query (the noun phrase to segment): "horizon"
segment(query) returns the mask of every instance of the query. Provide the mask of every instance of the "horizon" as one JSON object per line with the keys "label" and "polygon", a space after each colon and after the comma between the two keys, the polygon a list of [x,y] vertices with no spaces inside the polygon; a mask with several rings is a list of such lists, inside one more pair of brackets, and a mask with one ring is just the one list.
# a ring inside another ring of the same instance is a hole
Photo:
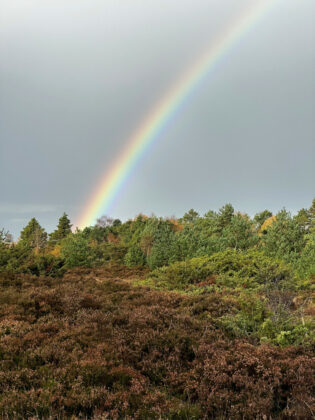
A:
{"label": "horizon", "polygon": [[[139,216],[144,216],[150,218],[156,218],[165,220],[172,219],[178,220],[191,210],[196,211],[200,217],[205,217],[206,213],[213,210],[216,214],[225,204],[232,204],[234,210],[234,214],[248,215],[252,220],[255,215],[266,210],[270,210],[273,216],[274,216],[280,212],[280,211],[285,210],[292,216],[296,216],[301,209],[307,209],[311,207],[313,198],[309,204],[301,208],[294,211],[289,210],[284,206],[273,212],[270,208],[264,208],[254,213],[247,212],[243,209],[235,208],[233,203],[226,203],[222,204],[219,208],[213,209],[208,209],[201,212],[194,208],[190,208],[186,210],[183,214],[179,215],[172,214],[168,215],[158,215],[154,213],[147,214],[142,212],[137,213],[133,216],[128,216],[124,218],[120,218],[109,215],[101,215],[99,219],[105,216],[112,220],[119,220],[123,223],[131,220],[135,220]],[[4,231],[12,235],[13,241],[16,244],[19,240],[19,236],[21,231],[28,223],[31,219],[35,218],[48,234],[52,233],[56,228],[58,224],[59,218],[65,213],[68,217],[72,226],[72,232],[76,232],[78,230],[83,232],[84,228],[80,228],[74,224],[74,221],[72,220],[70,215],[65,212],[61,212],[59,217],[56,219],[55,226],[53,226],[51,230],[48,230],[45,225],[42,224],[39,218],[35,216],[31,216],[19,232],[15,235],[12,231],[7,231],[4,227]],[[85,227],[92,227],[96,225],[97,221],[91,225]]]}
{"label": "horizon", "polygon": [[[126,148],[130,137],[145,120],[150,112],[218,37],[221,32],[249,10],[250,1],[214,0],[160,2],[136,0],[131,5],[119,0],[83,2],[71,0],[66,4],[59,0],[43,2],[33,0],[25,4],[24,0],[4,0],[1,5],[0,76],[2,91],[0,102],[0,173],[2,197],[0,207],[0,227],[10,231],[16,237],[33,215],[47,231],[53,231],[64,210],[74,223],[87,205],[97,185]],[[301,208],[309,207],[314,195],[315,122],[313,117],[315,106],[315,51],[313,47],[314,31],[312,21],[315,5],[311,0],[274,1],[272,8],[228,54],[204,80],[199,88],[127,176],[127,180],[109,211],[100,207],[98,211],[123,220],[135,214],[180,215],[192,207],[202,215],[210,208],[216,210],[228,202],[252,215],[266,208],[275,213],[284,207],[293,214]]]}

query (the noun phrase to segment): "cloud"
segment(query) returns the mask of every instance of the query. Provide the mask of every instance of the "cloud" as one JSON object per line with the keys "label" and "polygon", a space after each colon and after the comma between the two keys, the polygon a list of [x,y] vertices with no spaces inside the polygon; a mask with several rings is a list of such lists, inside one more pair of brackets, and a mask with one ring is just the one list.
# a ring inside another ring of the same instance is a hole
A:
{"label": "cloud", "polygon": [[10,222],[15,223],[24,223],[30,221],[26,218],[21,218],[18,217],[10,219]]}
{"label": "cloud", "polygon": [[22,204],[24,205],[18,204],[7,203],[5,204],[0,204],[0,213],[3,214],[28,214],[37,213],[35,214],[42,213],[53,213],[59,210],[61,206],[51,205],[29,204]]}

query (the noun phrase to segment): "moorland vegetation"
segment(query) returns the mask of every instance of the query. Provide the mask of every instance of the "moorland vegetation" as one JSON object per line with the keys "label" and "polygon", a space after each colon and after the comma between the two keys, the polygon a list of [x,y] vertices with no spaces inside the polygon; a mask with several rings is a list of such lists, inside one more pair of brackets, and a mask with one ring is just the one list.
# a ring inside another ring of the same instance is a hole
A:
{"label": "moorland vegetation", "polygon": [[22,231],[16,244],[8,232],[0,231],[0,417],[6,419],[64,419],[307,419],[315,417],[314,396],[314,354],[315,198],[310,208],[300,210],[294,217],[284,209],[274,215],[268,209],[252,217],[236,211],[231,204],[226,204],[218,212],[210,211],[202,216],[192,209],[179,219],[140,215],[125,222],[103,217],[93,226],[73,232],[67,214],[62,215],[54,232],[47,234],[34,217]]}

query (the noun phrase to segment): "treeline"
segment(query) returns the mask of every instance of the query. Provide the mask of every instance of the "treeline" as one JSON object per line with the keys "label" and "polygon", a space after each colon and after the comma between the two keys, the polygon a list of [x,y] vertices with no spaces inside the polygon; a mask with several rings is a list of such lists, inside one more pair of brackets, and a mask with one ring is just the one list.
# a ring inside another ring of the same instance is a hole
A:
{"label": "treeline", "polygon": [[250,218],[247,214],[236,212],[231,204],[226,204],[218,212],[210,211],[201,217],[195,210],[190,210],[181,219],[150,217],[142,215],[123,223],[119,219],[113,220],[105,216],[98,220],[96,225],[72,233],[70,220],[66,214],[61,217],[55,231],[48,235],[34,217],[21,232],[19,240],[16,244],[10,243],[10,235],[2,230],[1,234],[0,263],[1,270],[41,275],[60,276],[69,268],[78,266],[95,267],[109,263],[116,264],[123,264],[129,267],[146,266],[153,269],[197,257],[208,256],[231,249],[241,252],[252,250],[256,252],[263,252],[266,256],[281,260],[290,265],[298,276],[301,284],[302,280],[308,281],[315,272],[314,264],[315,258],[315,198],[310,208],[300,210],[295,217],[284,209],[275,215],[266,210]]}

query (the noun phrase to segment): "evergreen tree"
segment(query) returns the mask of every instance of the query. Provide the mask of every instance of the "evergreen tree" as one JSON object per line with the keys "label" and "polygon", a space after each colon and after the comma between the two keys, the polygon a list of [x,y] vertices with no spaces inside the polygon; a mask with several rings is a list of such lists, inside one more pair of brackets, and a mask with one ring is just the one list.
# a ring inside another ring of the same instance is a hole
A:
{"label": "evergreen tree", "polygon": [[199,217],[199,214],[193,209],[191,209],[187,212],[186,212],[180,221],[184,223],[192,223],[196,221]]}
{"label": "evergreen tree", "polygon": [[302,208],[295,217],[295,219],[302,229],[303,229],[307,232],[314,232],[315,230],[315,199],[314,197],[311,207],[308,209]]}
{"label": "evergreen tree", "polygon": [[93,251],[89,245],[89,240],[84,237],[84,232],[77,232],[77,233],[69,235],[61,242],[61,255],[65,261],[65,266],[69,268],[83,266],[91,267],[94,255]]}
{"label": "evergreen tree", "polygon": [[173,225],[170,221],[156,218],[153,218],[148,220],[147,224],[141,235],[140,240],[140,245],[142,252],[146,255],[148,264],[150,268],[155,268],[167,264],[172,255],[172,247],[174,242],[175,234],[173,229]]}
{"label": "evergreen tree", "polygon": [[38,250],[44,248],[46,244],[47,240],[47,234],[44,229],[40,226],[39,222],[34,218],[32,218],[26,227],[21,231],[19,244],[30,248]]}
{"label": "evergreen tree", "polygon": [[226,204],[221,208],[219,210],[218,224],[220,229],[222,229],[229,225],[230,224],[234,213],[234,209],[232,205],[229,203],[227,204]]}
{"label": "evergreen tree", "polygon": [[309,218],[308,223],[309,221],[309,228],[308,228],[311,233],[315,233],[315,197],[312,202],[312,204],[308,211]]}
{"label": "evergreen tree", "polygon": [[309,276],[313,276],[313,283],[315,278],[315,232],[312,232],[305,236],[307,241],[305,248],[301,251],[300,257],[296,263],[296,267],[298,271],[302,276],[306,278]]}
{"label": "evergreen tree", "polygon": [[71,228],[72,226],[68,217],[66,213],[63,213],[59,220],[57,228],[54,232],[50,234],[50,241],[51,243],[55,243],[60,241],[68,236],[71,232]]}
{"label": "evergreen tree", "polygon": [[128,267],[132,267],[141,266],[145,265],[146,260],[143,251],[136,245],[132,245],[129,249],[125,256],[124,261],[124,262]]}
{"label": "evergreen tree", "polygon": [[152,248],[154,244],[154,237],[153,232],[147,229],[146,231],[145,229],[141,237],[140,244],[140,248],[146,257],[148,258],[151,252]]}
{"label": "evergreen tree", "polygon": [[292,262],[298,258],[305,245],[305,238],[303,230],[294,217],[293,219],[290,214],[286,210],[282,210],[276,215],[276,219],[268,229],[263,238],[263,244],[265,252],[269,256],[283,259],[288,262]]}
{"label": "evergreen tree", "polygon": [[112,224],[113,227],[116,228],[122,225],[122,223],[120,219],[114,219],[113,223]]}
{"label": "evergreen tree", "polygon": [[221,236],[222,234],[221,240],[224,245],[224,248],[233,248],[237,250],[244,250],[254,246],[258,241],[258,237],[253,225],[253,223],[247,215],[242,215],[238,213],[232,217],[231,221],[222,231]]}

